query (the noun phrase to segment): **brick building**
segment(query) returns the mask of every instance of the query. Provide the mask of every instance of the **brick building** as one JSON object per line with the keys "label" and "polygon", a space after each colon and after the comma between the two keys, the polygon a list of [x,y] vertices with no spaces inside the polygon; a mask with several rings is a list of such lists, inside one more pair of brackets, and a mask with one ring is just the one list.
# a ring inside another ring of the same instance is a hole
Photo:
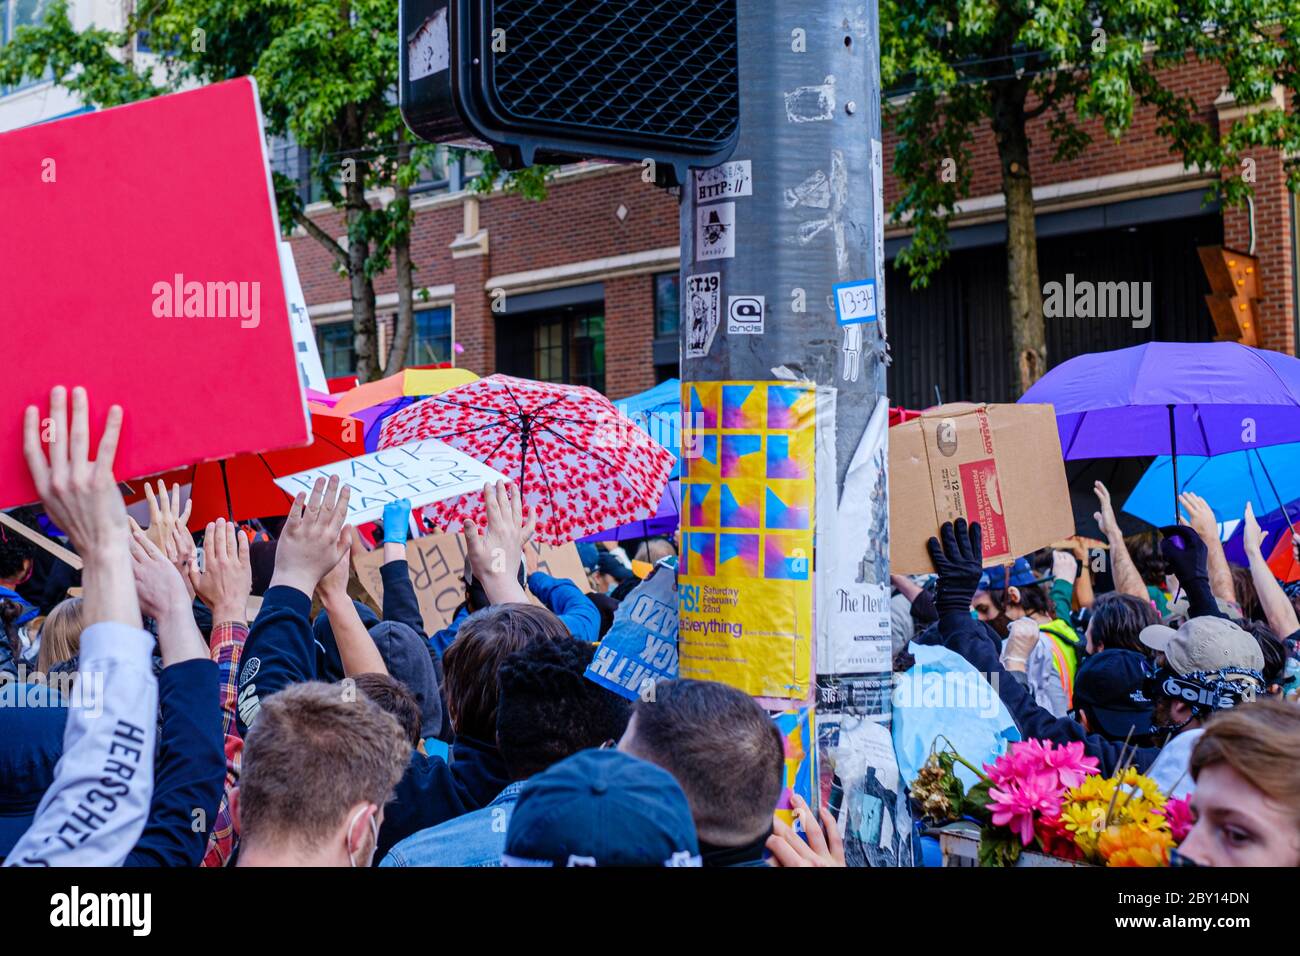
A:
{"label": "brick building", "polygon": [[[464,173],[456,165],[415,202],[414,256],[417,287],[424,287],[411,361],[452,361],[482,374],[495,371],[592,385],[615,397],[638,392],[677,372],[677,204],[673,195],[642,182],[637,168],[584,165],[561,171],[540,203],[501,193],[479,198],[457,188]],[[1049,361],[1054,364],[1081,352],[1122,347],[1153,339],[1209,341],[1216,333],[1203,296],[1210,291],[1196,247],[1221,244],[1245,252],[1251,244],[1251,212],[1203,204],[1214,174],[1185,169],[1158,133],[1150,111],[1142,111],[1118,145],[1092,122],[1093,146],[1079,160],[1053,164],[1045,116],[1031,126],[1041,280],[1151,281],[1154,319],[1144,330],[1118,319],[1048,319]],[[941,399],[1005,400],[1012,397],[1006,307],[1003,199],[991,134],[985,132],[972,155],[956,161],[974,163],[972,197],[958,208],[950,230],[952,257],[926,290],[916,291],[891,267],[887,280],[893,365],[890,371],[891,400],[916,407]],[[1296,200],[1285,190],[1283,157],[1262,149],[1255,160],[1254,239],[1263,293],[1258,305],[1259,345],[1296,354]],[[350,370],[350,313],[346,284],[318,244],[305,235],[294,238],[295,255],[329,375]],[[1213,66],[1191,66],[1177,73],[1209,118],[1225,129],[1241,111],[1222,95],[1221,73]],[[377,279],[380,312],[390,329],[396,299],[391,273]],[[325,207],[311,213],[333,236],[345,233],[339,214]],[[905,227],[887,229],[886,256],[891,260],[907,240]],[[895,200],[899,186],[887,176],[886,201]],[[886,134],[885,157],[892,156],[893,138]],[[392,332],[381,327],[381,346]]]}

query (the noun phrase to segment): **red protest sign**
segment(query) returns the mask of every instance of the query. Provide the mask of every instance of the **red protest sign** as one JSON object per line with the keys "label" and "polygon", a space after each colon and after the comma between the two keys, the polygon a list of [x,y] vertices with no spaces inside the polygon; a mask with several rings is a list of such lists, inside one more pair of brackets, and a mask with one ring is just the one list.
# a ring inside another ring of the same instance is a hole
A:
{"label": "red protest sign", "polygon": [[0,508],[36,499],[21,451],[22,412],[29,403],[45,409],[52,385],[84,385],[90,393],[92,434],[99,435],[110,403],[123,405],[125,421],[115,472],[121,480],[238,453],[304,445],[309,435],[280,269],[277,220],[255,83],[246,78],[0,134],[0,256],[6,401],[0,411]]}

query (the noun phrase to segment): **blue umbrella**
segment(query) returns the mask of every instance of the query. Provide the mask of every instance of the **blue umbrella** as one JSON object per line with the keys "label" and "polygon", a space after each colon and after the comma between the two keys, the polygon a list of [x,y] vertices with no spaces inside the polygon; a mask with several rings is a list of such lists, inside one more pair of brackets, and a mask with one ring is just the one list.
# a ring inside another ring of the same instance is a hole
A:
{"label": "blue umbrella", "polygon": [[674,377],[646,391],[623,399],[616,400],[612,403],[636,425],[649,434],[652,438],[678,458],[670,475],[671,480],[679,477],[681,420],[680,403],[681,394],[680,381]]}
{"label": "blue umbrella", "polygon": [[[1207,501],[1220,521],[1241,518],[1249,501],[1256,516],[1262,516],[1300,498],[1300,442],[1230,452],[1209,457],[1178,455],[1177,492],[1194,492]],[[1175,476],[1170,456],[1159,456],[1153,462],[1123,505],[1123,510],[1156,526],[1177,523],[1168,491]]]}

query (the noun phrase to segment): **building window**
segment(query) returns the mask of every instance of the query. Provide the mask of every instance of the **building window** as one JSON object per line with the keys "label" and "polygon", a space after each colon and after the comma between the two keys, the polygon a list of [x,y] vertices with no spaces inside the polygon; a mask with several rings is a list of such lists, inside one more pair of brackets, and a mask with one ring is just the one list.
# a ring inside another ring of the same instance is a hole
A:
{"label": "building window", "polygon": [[[18,27],[40,25],[50,5],[50,0],[0,0],[0,47],[14,39]],[[10,87],[0,86],[0,97],[46,81],[52,78],[52,73],[48,70],[40,79],[24,79],[19,85]]]}
{"label": "building window", "polygon": [[498,367],[505,374],[545,381],[587,386],[601,392],[605,391],[605,323],[602,303],[592,303],[545,310],[540,312],[500,318],[497,323]]}
{"label": "building window", "polygon": [[655,336],[652,348],[653,352],[656,384],[679,376],[679,351],[678,336],[680,317],[680,282],[679,273],[673,272],[654,275],[654,308]]}
{"label": "building window", "polygon": [[316,332],[321,361],[326,379],[355,374],[356,366],[353,325],[352,320],[316,325]]}
{"label": "building window", "polygon": [[452,359],[452,320],[450,307],[419,310],[414,313],[412,334],[407,356],[407,366],[423,366],[450,363]]}
{"label": "building window", "polygon": [[677,337],[679,327],[680,305],[679,299],[680,283],[679,272],[658,274],[654,276],[655,304],[655,338]]}

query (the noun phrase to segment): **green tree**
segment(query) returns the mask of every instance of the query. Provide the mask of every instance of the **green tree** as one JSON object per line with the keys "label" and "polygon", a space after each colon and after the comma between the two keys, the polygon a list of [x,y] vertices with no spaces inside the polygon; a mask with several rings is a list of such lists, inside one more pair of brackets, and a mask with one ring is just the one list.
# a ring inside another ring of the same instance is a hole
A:
{"label": "green tree", "polygon": [[[295,139],[318,159],[311,173],[324,198],[343,213],[348,233],[342,243],[306,215],[296,180],[277,174],[275,184],[282,227],[298,226],[328,251],[349,283],[359,378],[365,382],[380,375],[374,278],[395,263],[398,286],[397,330],[384,366],[389,374],[403,367],[413,327],[415,266],[409,253],[412,218],[409,190],[434,157],[434,147],[411,142],[396,104],[399,45],[396,3],[391,0],[143,0],[121,32],[93,26],[77,32],[71,24],[65,0],[54,0],[39,26],[20,28],[10,43],[0,48],[0,83],[48,75],[91,107],[110,107],[200,84],[250,75],[256,79],[268,133]],[[544,196],[548,168],[540,167],[507,176],[490,164],[472,187],[486,193],[505,177],[507,187],[537,199]],[[133,56],[139,38],[147,38],[153,56]],[[380,205],[370,197],[378,193],[393,197]]]}
{"label": "green tree", "polygon": [[[1047,370],[1047,352],[1036,244],[1028,124],[1044,114],[1056,162],[1079,156],[1092,142],[1081,121],[1096,117],[1110,137],[1121,138],[1139,105],[1155,108],[1158,130],[1186,165],[1223,173],[1213,193],[1227,203],[1243,203],[1251,193],[1250,152],[1274,148],[1292,151],[1300,147],[1300,118],[1270,103],[1275,85],[1293,94],[1300,84],[1300,1],[1264,0],[1248,4],[1231,0],[943,0],[881,0],[882,70],[887,118],[899,137],[893,167],[903,191],[890,212],[913,229],[912,240],[897,258],[916,286],[924,286],[947,257],[947,221],[959,200],[971,194],[970,144],[986,122],[991,126],[998,152],[1007,223],[1007,275],[1012,353],[1019,395]],[[1224,68],[1227,89],[1240,105],[1260,105],[1220,137],[1215,120],[1178,83],[1170,68],[1197,62],[1215,62]],[[1300,185],[1300,172],[1292,168],[1287,183],[1293,191]]]}

